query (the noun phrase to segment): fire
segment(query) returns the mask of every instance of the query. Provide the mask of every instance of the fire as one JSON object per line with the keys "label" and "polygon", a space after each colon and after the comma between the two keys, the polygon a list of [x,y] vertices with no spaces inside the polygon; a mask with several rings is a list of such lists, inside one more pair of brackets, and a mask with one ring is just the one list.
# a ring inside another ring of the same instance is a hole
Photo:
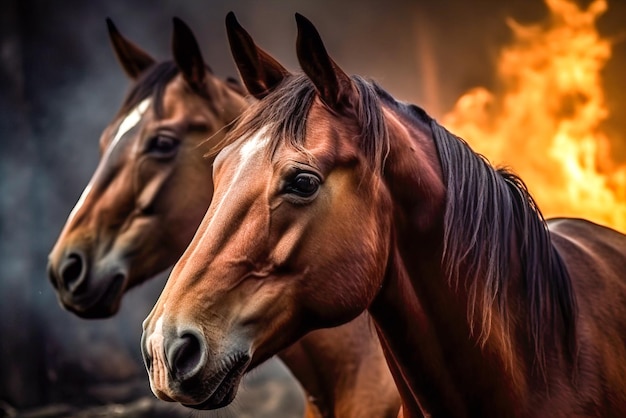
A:
{"label": "fire", "polygon": [[596,27],[596,19],[607,10],[606,0],[594,0],[585,11],[568,0],[545,0],[550,12],[549,20],[542,25],[523,26],[511,20],[507,22],[513,31],[514,41],[502,51],[499,57],[497,70],[499,89],[495,92],[479,87],[460,97],[451,112],[444,116],[444,124],[453,132],[467,140],[474,149],[488,157],[492,162],[509,166],[524,179],[546,217],[563,216],[582,217],[626,232],[626,166],[616,164],[610,157],[610,144],[618,139],[609,137],[602,129],[601,124],[609,115],[602,88],[601,71],[611,55],[611,42],[600,37]]}

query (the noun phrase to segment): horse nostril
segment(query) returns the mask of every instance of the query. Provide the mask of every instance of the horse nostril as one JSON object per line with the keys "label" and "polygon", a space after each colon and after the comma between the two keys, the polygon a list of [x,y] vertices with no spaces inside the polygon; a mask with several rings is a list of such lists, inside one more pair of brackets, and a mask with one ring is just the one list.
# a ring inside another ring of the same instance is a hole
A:
{"label": "horse nostril", "polygon": [[193,332],[186,332],[172,342],[169,346],[166,353],[168,364],[173,376],[180,382],[190,379],[200,371],[205,362],[206,352],[202,337]]}
{"label": "horse nostril", "polygon": [[71,292],[75,292],[83,282],[86,276],[86,264],[82,256],[77,253],[70,253],[61,264],[60,269],[60,277],[65,288]]}

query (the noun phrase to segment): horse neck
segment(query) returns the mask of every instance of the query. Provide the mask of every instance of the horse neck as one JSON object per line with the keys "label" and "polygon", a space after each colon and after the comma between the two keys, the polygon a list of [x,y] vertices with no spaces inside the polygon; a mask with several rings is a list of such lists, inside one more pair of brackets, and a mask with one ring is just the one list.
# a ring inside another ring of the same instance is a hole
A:
{"label": "horse neck", "polygon": [[[399,405],[397,392],[388,370],[374,327],[367,314],[363,314],[350,322],[338,327],[313,331],[278,355],[302,385],[307,395],[307,402],[315,407],[320,417],[359,416],[396,417]],[[377,381],[376,385],[372,385],[372,381]]]}
{"label": "horse neck", "polygon": [[[492,329],[483,347],[479,340],[481,321],[468,321],[468,308],[472,302],[467,291],[469,285],[460,268],[459,282],[454,285],[442,267],[444,224],[445,189],[436,149],[426,124],[421,126],[412,121],[408,123],[392,111],[388,111],[386,117],[391,138],[389,155],[385,168],[385,181],[395,202],[394,217],[395,228],[391,240],[393,248],[389,256],[388,269],[382,289],[370,308],[386,352],[403,400],[404,417],[420,416],[419,408],[420,404],[433,416],[468,416],[472,411],[479,412],[473,405],[484,405],[491,402],[491,410],[481,410],[488,415],[499,416],[503,404],[508,404],[515,395],[518,376],[513,376],[511,353],[497,331]],[[491,320],[499,320],[495,312]]]}

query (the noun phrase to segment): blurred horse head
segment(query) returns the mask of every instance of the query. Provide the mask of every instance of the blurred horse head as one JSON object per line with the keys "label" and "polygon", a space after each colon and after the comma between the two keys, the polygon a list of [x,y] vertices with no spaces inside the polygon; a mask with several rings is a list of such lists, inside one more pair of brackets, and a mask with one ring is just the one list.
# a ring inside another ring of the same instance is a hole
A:
{"label": "blurred horse head", "polygon": [[203,152],[222,140],[229,126],[248,105],[242,88],[231,82],[225,82],[215,77],[204,61],[193,33],[180,19],[174,19],[172,46],[173,60],[158,62],[121,35],[112,22],[108,20],[109,36],[120,64],[134,83],[113,121],[104,131],[100,139],[100,163],[71,213],[49,257],[49,277],[64,307],[80,316],[88,318],[112,316],[117,311],[125,291],[171,266],[185,249],[211,200],[213,189],[211,180],[212,160],[206,161]]}

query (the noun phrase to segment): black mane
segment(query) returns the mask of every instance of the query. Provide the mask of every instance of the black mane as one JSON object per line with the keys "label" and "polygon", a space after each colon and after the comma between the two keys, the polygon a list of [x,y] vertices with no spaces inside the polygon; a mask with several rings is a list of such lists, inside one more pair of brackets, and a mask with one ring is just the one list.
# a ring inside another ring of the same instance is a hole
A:
{"label": "black mane", "polygon": [[[452,286],[458,286],[460,265],[465,266],[471,309],[483,309],[479,312],[482,322],[480,339],[485,342],[491,326],[491,308],[495,307],[503,320],[504,336],[509,334],[511,321],[507,287],[511,269],[510,262],[511,246],[515,244],[522,272],[521,276],[528,317],[526,322],[537,357],[537,365],[541,371],[545,370],[546,343],[563,342],[571,355],[575,353],[574,340],[577,309],[569,274],[560,256],[552,244],[547,225],[538,207],[520,178],[506,169],[494,169],[483,156],[472,151],[465,141],[449,132],[433,120],[431,127],[438,152],[447,189],[446,211],[444,217],[444,253],[442,262]],[[564,341],[558,331],[560,324],[565,330]]]}
{"label": "black mane", "polygon": [[544,371],[546,340],[555,341],[559,336],[555,331],[561,323],[566,333],[564,341],[570,354],[575,354],[575,333],[577,309],[569,274],[560,256],[552,244],[545,219],[521,178],[505,168],[494,169],[485,157],[474,152],[464,140],[447,131],[418,106],[399,102],[378,86],[378,94],[385,103],[400,111],[406,118],[429,126],[437,149],[447,190],[444,220],[444,251],[442,264],[452,286],[458,286],[461,265],[465,267],[469,288],[469,306],[472,311],[467,313],[471,323],[475,309],[482,309],[478,316],[482,319],[480,341],[485,344],[492,325],[491,308],[495,306],[504,321],[504,335],[508,335],[511,320],[507,297],[507,280],[509,276],[511,244],[515,244],[519,254],[528,316],[528,328],[537,357],[537,365]]}

